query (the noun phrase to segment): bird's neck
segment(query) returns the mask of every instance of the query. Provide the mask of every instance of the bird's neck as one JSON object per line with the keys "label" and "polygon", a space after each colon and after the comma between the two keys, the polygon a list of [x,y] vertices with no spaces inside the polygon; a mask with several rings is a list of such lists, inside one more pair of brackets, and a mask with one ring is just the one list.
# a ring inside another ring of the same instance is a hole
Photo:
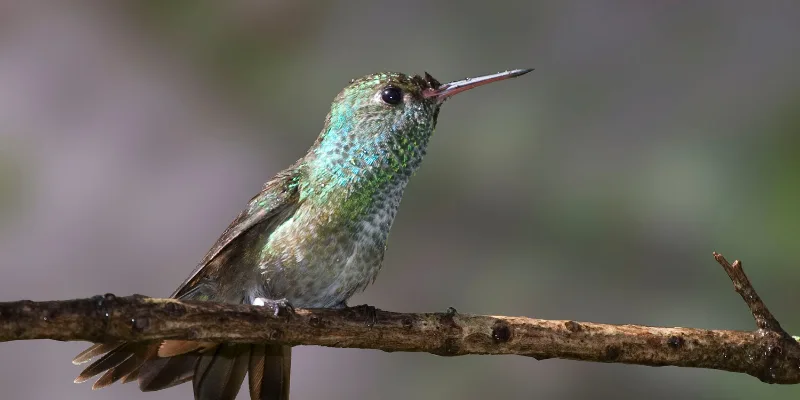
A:
{"label": "bird's neck", "polygon": [[360,117],[353,111],[357,107],[347,107],[335,104],[317,141],[304,157],[305,177],[301,190],[301,199],[311,200],[316,206],[334,210],[345,217],[355,219],[370,212],[376,204],[400,196],[410,177],[422,161],[430,134],[428,126],[422,124],[408,132],[384,118]]}
{"label": "bird's neck", "polygon": [[306,158],[306,178],[301,186],[301,198],[320,210],[348,220],[356,220],[365,217],[377,207],[382,207],[381,203],[397,203],[414,169],[408,162],[376,140],[372,142],[346,145],[326,146],[324,142],[310,151]]}
{"label": "bird's neck", "polygon": [[325,214],[345,220],[355,221],[367,216],[383,203],[398,201],[411,174],[404,171],[395,171],[382,167],[390,161],[383,158],[391,156],[384,156],[366,160],[355,157],[336,160],[320,157],[308,161],[306,179],[300,187],[302,201]]}

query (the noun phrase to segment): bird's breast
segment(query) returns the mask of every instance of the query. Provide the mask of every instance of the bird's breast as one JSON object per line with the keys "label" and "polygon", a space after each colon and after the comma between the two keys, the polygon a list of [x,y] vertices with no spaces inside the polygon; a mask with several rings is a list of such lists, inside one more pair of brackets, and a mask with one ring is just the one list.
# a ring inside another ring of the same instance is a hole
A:
{"label": "bird's breast", "polygon": [[338,214],[336,205],[308,203],[298,209],[294,216],[276,229],[269,237],[262,253],[260,268],[265,291],[270,298],[285,298],[298,307],[331,307],[339,305],[373,281],[380,270],[389,233],[401,199],[404,186],[398,184],[374,195],[363,211],[353,218],[352,213]]}

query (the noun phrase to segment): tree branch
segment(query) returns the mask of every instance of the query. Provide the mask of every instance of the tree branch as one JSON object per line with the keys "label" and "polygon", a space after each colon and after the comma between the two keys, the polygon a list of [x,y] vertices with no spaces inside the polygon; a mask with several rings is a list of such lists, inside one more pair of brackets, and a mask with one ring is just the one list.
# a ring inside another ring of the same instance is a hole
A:
{"label": "tree branch", "polygon": [[361,306],[342,310],[297,309],[295,313],[275,316],[265,307],[148,298],[143,296],[118,297],[109,294],[88,299],[37,302],[27,301],[0,303],[0,341],[47,339],[66,341],[81,340],[96,342],[138,341],[181,339],[223,342],[270,342],[291,345],[316,345],[333,347],[378,349],[386,351],[426,352],[444,356],[475,354],[513,354],[533,357],[540,360],[550,358],[646,365],[708,368],[749,374],[765,382],[791,384],[800,383],[800,345],[783,330],[756,293],[738,261],[730,265],[721,255],[714,253],[715,258],[726,271],[756,319],[759,329],[753,332],[602,324],[564,320],[546,320],[518,317],[468,315],[454,312],[436,313],[398,313],[376,310]]}

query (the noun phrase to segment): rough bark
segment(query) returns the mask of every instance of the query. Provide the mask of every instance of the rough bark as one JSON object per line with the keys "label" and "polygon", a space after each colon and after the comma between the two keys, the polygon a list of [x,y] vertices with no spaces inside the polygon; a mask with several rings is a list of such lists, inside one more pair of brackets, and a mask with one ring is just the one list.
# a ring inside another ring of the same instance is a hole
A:
{"label": "rough bark", "polygon": [[292,345],[313,345],[430,353],[445,356],[476,354],[529,356],[540,360],[550,358],[646,365],[708,368],[749,374],[765,382],[792,384],[800,382],[800,345],[783,330],[756,293],[738,261],[731,264],[715,252],[714,257],[726,271],[753,314],[759,328],[754,331],[738,331],[600,324],[567,320],[544,320],[532,318],[460,314],[452,310],[442,313],[395,313],[362,306],[341,310],[303,309],[274,311],[264,307],[158,299],[141,296],[117,297],[111,294],[85,299],[40,302],[26,301],[0,303],[0,341],[41,339],[104,342],[180,339],[226,342],[271,342]]}

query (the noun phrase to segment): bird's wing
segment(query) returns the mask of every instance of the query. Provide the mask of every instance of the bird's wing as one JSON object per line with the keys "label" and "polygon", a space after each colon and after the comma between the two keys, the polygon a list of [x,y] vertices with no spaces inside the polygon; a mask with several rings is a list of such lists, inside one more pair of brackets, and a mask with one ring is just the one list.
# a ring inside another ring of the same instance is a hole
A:
{"label": "bird's wing", "polygon": [[[191,292],[205,277],[214,275],[225,262],[212,262],[227,248],[233,244],[246,232],[257,225],[264,223],[280,223],[290,216],[296,208],[299,200],[298,175],[298,169],[295,165],[281,172],[265,184],[261,192],[250,200],[247,207],[238,215],[208,252],[192,273],[176,290],[171,297],[180,298]],[[278,224],[273,224],[273,229]]]}

